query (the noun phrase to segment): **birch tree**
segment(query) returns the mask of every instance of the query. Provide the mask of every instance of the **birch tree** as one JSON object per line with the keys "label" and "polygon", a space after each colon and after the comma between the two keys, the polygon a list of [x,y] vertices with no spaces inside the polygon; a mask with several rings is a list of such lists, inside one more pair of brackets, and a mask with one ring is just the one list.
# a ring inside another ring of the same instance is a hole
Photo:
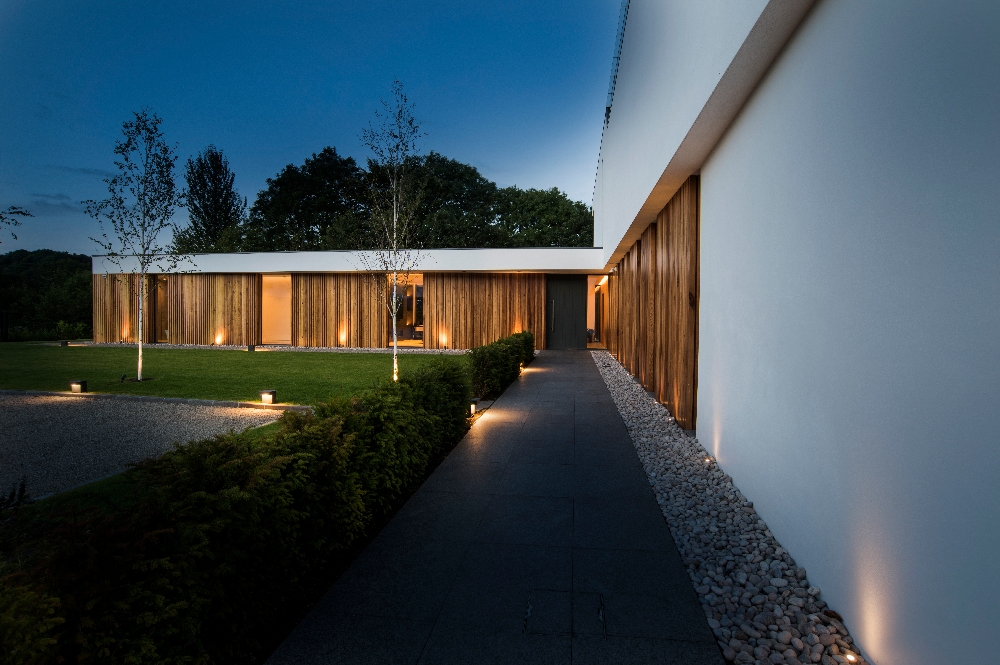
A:
{"label": "birch tree", "polygon": [[[0,225],[8,226],[8,230],[12,227],[20,226],[20,221],[16,217],[34,217],[30,212],[18,206],[11,206],[5,210],[0,211]],[[10,231],[12,237],[15,241],[18,236],[12,231]]]}
{"label": "birch tree", "polygon": [[154,265],[161,272],[173,271],[184,257],[168,251],[160,242],[161,233],[172,226],[171,222],[176,206],[183,205],[184,195],[175,185],[174,170],[177,159],[176,148],[166,142],[160,129],[161,118],[146,108],[133,113],[135,119],[124,121],[122,128],[123,137],[115,144],[117,175],[104,179],[110,196],[102,201],[85,201],[87,213],[97,221],[100,229],[100,238],[91,238],[106,254],[106,260],[127,274],[139,277],[138,338],[137,380],[142,381],[143,351],[144,305],[148,291],[147,278]]}
{"label": "birch tree", "polygon": [[362,134],[362,142],[374,156],[368,160],[368,191],[370,203],[368,250],[359,253],[360,259],[381,304],[386,308],[392,323],[393,381],[398,381],[398,340],[397,319],[402,299],[401,290],[408,286],[410,274],[419,263],[419,250],[411,246],[421,192],[417,166],[417,142],[423,135],[413,113],[413,105],[408,100],[398,79],[393,82],[391,101],[381,100],[382,110],[376,112],[376,119]]}

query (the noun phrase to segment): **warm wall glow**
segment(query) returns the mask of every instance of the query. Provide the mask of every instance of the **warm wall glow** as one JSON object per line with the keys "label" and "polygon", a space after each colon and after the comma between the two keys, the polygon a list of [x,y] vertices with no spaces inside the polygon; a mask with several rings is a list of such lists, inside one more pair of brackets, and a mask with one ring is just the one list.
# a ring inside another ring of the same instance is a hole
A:
{"label": "warm wall glow", "polygon": [[340,325],[338,337],[340,347],[341,346],[346,346],[348,337],[347,332],[346,326],[342,324]]}
{"label": "warm wall glow", "polygon": [[222,344],[224,340],[224,335],[222,331],[220,331],[216,333],[215,338],[215,344],[218,345],[222,345]]}
{"label": "warm wall glow", "polygon": [[888,530],[878,523],[887,517],[868,512],[863,519],[857,520],[853,535],[853,560],[851,565],[853,570],[854,593],[857,600],[859,617],[846,617],[855,621],[852,631],[869,656],[876,662],[895,662],[889,648],[895,641],[892,636],[895,631],[892,618],[899,613],[895,600],[895,568],[898,558],[886,543]]}
{"label": "warm wall glow", "polygon": [[439,343],[442,348],[446,348],[447,346],[448,341],[448,337],[446,333],[442,332],[439,336]]}
{"label": "warm wall glow", "polygon": [[604,275],[597,284],[597,288],[602,286],[606,283],[608,278],[607,275]]}

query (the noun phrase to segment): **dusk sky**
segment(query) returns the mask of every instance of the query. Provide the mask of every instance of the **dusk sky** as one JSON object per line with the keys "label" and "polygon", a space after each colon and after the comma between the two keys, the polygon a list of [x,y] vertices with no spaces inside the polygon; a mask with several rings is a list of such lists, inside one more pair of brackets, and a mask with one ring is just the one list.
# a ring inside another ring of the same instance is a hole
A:
{"label": "dusk sky", "polygon": [[138,3],[121,0],[2,0],[0,6],[0,207],[25,206],[36,216],[17,229],[18,241],[3,236],[1,250],[50,248],[92,254],[99,250],[87,237],[97,234],[97,224],[84,214],[81,200],[106,197],[104,179],[113,169],[113,147],[130,112],[148,105],[164,119],[162,130],[180,155],[179,165],[211,143],[224,150],[236,175],[237,188],[252,203],[267,178],[329,145],[362,161],[366,155],[358,138],[396,76],[402,81],[425,132],[422,153],[432,150],[473,165],[497,184],[539,188],[558,187],[574,199],[591,204],[620,1],[616,0],[361,2],[189,2]]}

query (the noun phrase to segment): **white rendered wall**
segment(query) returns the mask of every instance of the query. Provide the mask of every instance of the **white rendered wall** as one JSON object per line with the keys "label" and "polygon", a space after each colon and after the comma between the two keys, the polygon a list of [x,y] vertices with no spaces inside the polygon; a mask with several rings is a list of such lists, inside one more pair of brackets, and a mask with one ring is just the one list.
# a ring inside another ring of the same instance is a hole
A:
{"label": "white rendered wall", "polygon": [[698,434],[815,583],[879,665],[977,664],[998,662],[996,609],[1000,593],[1000,5],[994,1],[820,0],[702,169],[701,285]]}
{"label": "white rendered wall", "polygon": [[631,0],[619,67],[611,118],[602,141],[602,158],[595,195],[595,215],[601,237],[595,237],[595,245],[604,247],[606,256],[610,256],[643,204],[766,4],[766,0],[733,1],[729,0]]}
{"label": "white rendered wall", "polygon": [[610,119],[604,133],[594,195],[595,246],[603,246],[605,262],[615,263],[654,218],[688,176],[696,171],[814,0],[631,0],[629,8]]}

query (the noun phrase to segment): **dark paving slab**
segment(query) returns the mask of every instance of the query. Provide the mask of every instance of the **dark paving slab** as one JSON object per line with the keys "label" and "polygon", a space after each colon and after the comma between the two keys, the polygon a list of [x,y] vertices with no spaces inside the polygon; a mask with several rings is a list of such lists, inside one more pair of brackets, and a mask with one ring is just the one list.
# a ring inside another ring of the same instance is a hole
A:
{"label": "dark paving slab", "polygon": [[722,665],[723,661],[618,412],[588,352],[545,351],[477,422],[469,433],[267,662],[273,665],[298,663],[519,664],[677,663]]}

